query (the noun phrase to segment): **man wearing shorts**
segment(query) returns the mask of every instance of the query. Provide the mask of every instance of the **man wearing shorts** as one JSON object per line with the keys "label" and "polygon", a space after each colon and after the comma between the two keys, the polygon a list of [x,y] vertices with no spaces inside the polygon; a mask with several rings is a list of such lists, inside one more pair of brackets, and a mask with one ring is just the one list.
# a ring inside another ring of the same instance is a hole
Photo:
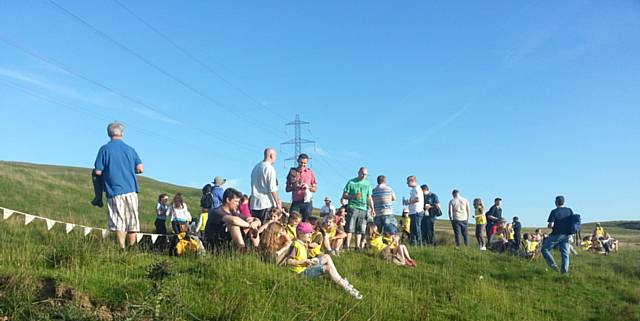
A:
{"label": "man wearing shorts", "polygon": [[138,207],[138,194],[139,190],[136,175],[143,173],[144,167],[137,153],[134,149],[123,142],[124,126],[120,123],[115,122],[108,125],[107,130],[110,141],[99,149],[94,167],[96,176],[102,176],[107,197],[108,219],[108,229],[116,232],[116,238],[121,249],[125,249],[125,235],[130,246],[136,245],[136,234],[139,230]]}
{"label": "man wearing shorts", "polygon": [[362,235],[365,234],[367,222],[367,215],[373,217],[373,212],[372,187],[370,183],[366,178],[368,174],[368,169],[362,166],[358,172],[358,176],[347,183],[343,191],[343,199],[348,200],[345,231],[347,232],[347,247],[349,247],[353,233],[356,233],[356,249],[362,249]]}

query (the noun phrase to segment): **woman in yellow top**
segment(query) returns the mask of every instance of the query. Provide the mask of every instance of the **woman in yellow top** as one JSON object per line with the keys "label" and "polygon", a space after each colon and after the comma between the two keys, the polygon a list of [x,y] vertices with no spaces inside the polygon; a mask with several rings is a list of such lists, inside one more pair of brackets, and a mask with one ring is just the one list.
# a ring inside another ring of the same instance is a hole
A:
{"label": "woman in yellow top", "polygon": [[346,237],[346,233],[342,230],[338,228],[336,221],[336,216],[329,214],[324,217],[323,226],[322,231],[324,235],[323,242],[323,250],[328,253],[332,255],[339,256],[339,252],[342,246],[343,242]]}
{"label": "woman in yellow top", "polygon": [[368,224],[369,233],[368,238],[369,247],[376,255],[380,255],[386,259],[391,261],[396,265],[413,267],[417,266],[415,262],[410,256],[408,250],[405,245],[399,244],[399,237],[396,235],[398,231],[396,226],[392,224],[386,224],[384,227],[384,235],[380,235],[376,225],[372,222]]}
{"label": "woman in yellow top", "polygon": [[318,277],[327,272],[334,283],[339,285],[352,296],[359,300],[363,299],[363,295],[356,289],[344,278],[340,276],[330,256],[325,254],[320,254],[317,258],[309,259],[307,246],[314,231],[313,227],[309,223],[303,222],[297,225],[296,232],[297,236],[292,245],[291,250],[286,262],[293,272],[309,277]]}
{"label": "woman in yellow top", "polygon": [[482,251],[486,250],[486,244],[484,236],[483,238],[483,233],[485,230],[486,222],[487,224],[486,216],[484,213],[484,205],[480,197],[473,200],[473,204],[475,211],[474,217],[475,221],[475,228],[476,226],[475,234],[477,242],[478,242],[479,248]]}

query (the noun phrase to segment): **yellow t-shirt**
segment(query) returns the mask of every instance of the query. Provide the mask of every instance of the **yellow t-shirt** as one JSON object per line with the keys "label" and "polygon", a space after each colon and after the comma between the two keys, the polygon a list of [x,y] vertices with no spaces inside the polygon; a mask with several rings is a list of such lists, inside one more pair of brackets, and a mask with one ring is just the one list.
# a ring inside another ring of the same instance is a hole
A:
{"label": "yellow t-shirt", "polygon": [[538,242],[536,241],[528,241],[527,239],[526,244],[526,249],[528,253],[531,253],[535,251],[538,245]]}
{"label": "yellow t-shirt", "polygon": [[583,241],[581,242],[581,246],[582,250],[588,251],[589,250],[592,248],[592,241],[588,240],[589,241]]}
{"label": "yellow t-shirt", "polygon": [[315,247],[311,248],[310,247],[308,253],[309,257],[313,258],[317,256],[322,253],[321,251],[323,238],[322,233],[318,231],[317,231],[312,234],[311,238],[311,242],[314,243],[319,244]]}
{"label": "yellow t-shirt", "polygon": [[295,239],[297,236],[296,227],[292,226],[288,224],[285,227],[285,229],[288,235],[291,239]]}
{"label": "yellow t-shirt", "polygon": [[395,249],[397,246],[397,244],[395,244],[392,237],[383,237],[382,239],[385,246],[391,246],[392,249]]}
{"label": "yellow t-shirt", "polygon": [[387,246],[388,245],[384,244],[382,236],[377,236],[369,240],[369,247],[373,250],[375,254],[378,254],[382,252]]}
{"label": "yellow t-shirt", "polygon": [[[308,256],[307,245],[305,244],[301,241],[297,239],[293,242],[292,246],[294,247],[294,248],[290,257],[291,258],[295,260],[304,260],[308,259]],[[305,271],[307,266],[303,265],[296,265],[291,267],[291,270],[296,273],[301,273]]]}
{"label": "yellow t-shirt", "polygon": [[331,230],[326,230],[325,228],[325,237],[330,238],[328,239],[334,238],[337,232],[337,227],[335,227]]}
{"label": "yellow t-shirt", "polygon": [[515,236],[515,232],[513,228],[509,228],[508,231],[508,240],[510,241],[514,240]]}
{"label": "yellow t-shirt", "polygon": [[479,225],[483,225],[487,223],[486,219],[486,215],[484,213],[484,209],[482,208],[476,208],[475,211],[475,216],[474,214],[476,224]]}
{"label": "yellow t-shirt", "polygon": [[400,219],[400,225],[403,231],[407,233],[410,233],[410,218],[408,217],[404,217]]}
{"label": "yellow t-shirt", "polygon": [[601,238],[599,237],[604,237],[604,229],[601,227],[596,227],[596,237]]}
{"label": "yellow t-shirt", "polygon": [[199,231],[203,231],[204,233],[208,218],[208,212],[203,212],[200,217],[201,223],[200,228],[199,226]]}

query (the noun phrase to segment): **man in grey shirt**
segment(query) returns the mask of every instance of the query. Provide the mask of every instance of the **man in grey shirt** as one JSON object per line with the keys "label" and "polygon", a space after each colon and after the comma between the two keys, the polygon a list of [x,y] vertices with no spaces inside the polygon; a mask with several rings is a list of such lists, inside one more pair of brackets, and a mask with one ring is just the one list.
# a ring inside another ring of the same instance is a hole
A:
{"label": "man in grey shirt", "polygon": [[281,209],[282,205],[277,193],[277,178],[275,169],[273,166],[277,157],[275,149],[271,148],[267,148],[264,152],[264,157],[263,161],[257,164],[252,171],[251,176],[251,188],[250,207],[253,217],[256,217],[263,222],[267,219],[266,214],[269,209],[276,207]]}
{"label": "man in grey shirt", "polygon": [[372,194],[375,215],[374,222],[378,228],[378,231],[383,232],[383,227],[389,224],[396,225],[396,220],[393,214],[393,209],[392,205],[396,198],[392,188],[386,185],[386,178],[383,174],[377,177],[378,185],[373,189]]}

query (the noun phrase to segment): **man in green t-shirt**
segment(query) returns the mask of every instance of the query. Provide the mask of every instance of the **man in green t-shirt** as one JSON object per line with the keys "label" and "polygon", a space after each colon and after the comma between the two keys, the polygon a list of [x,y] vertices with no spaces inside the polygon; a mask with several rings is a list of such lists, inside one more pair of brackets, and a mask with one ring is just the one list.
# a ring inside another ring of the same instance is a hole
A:
{"label": "man in green t-shirt", "polygon": [[354,231],[356,235],[356,243],[355,248],[359,249],[363,248],[362,237],[366,230],[367,220],[367,215],[373,217],[373,211],[372,186],[366,178],[368,174],[367,168],[361,167],[356,178],[349,181],[346,185],[343,192],[343,199],[348,200],[345,230],[348,233],[346,243],[349,248]]}

